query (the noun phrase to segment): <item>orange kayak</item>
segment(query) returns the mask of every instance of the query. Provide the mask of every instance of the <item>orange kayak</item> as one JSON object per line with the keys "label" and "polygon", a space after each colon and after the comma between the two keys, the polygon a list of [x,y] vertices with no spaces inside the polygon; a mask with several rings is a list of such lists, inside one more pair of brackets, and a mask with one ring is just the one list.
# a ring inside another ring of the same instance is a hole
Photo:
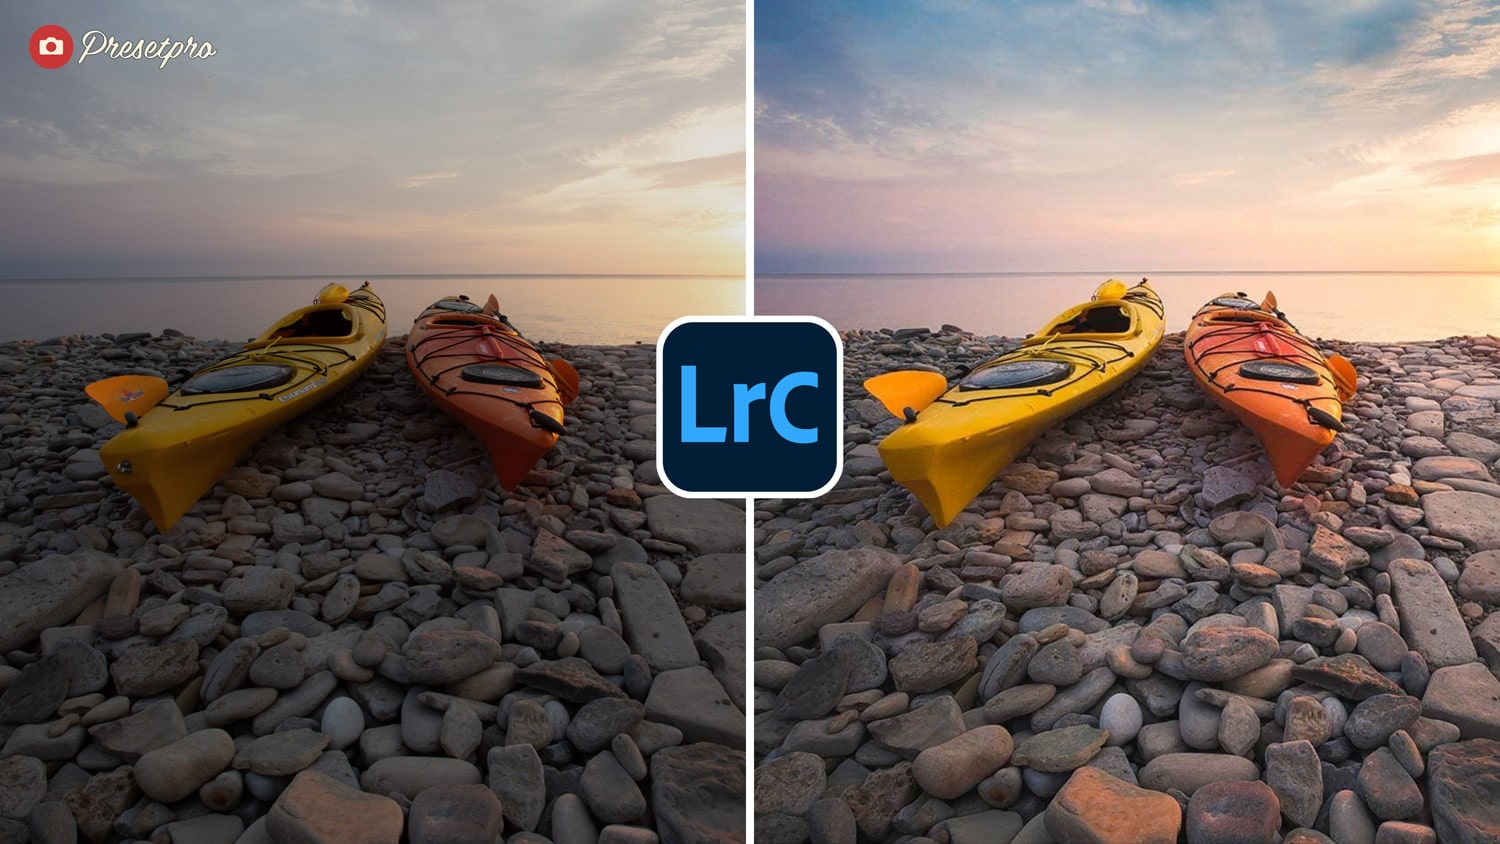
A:
{"label": "orange kayak", "polygon": [[417,316],[407,341],[406,354],[408,365],[425,393],[445,412],[454,417],[479,438],[484,445],[502,488],[513,489],[564,432],[564,404],[577,395],[576,373],[564,361],[548,361],[500,314],[493,295],[483,308],[461,296],[441,299]]}
{"label": "orange kayak", "polygon": [[1262,442],[1277,479],[1283,487],[1290,487],[1342,428],[1342,404],[1354,395],[1355,374],[1351,365],[1339,355],[1325,355],[1278,311],[1273,293],[1259,304],[1240,293],[1226,293],[1210,301],[1195,314],[1187,331],[1184,348],[1187,365],[1208,396],[1251,428]]}

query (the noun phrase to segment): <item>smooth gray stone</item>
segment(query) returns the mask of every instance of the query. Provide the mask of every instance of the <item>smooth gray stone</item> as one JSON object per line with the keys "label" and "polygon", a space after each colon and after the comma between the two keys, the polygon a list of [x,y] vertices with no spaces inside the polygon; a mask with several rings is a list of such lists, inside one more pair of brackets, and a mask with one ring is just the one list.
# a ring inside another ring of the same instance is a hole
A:
{"label": "smooth gray stone", "polygon": [[421,689],[413,687],[408,690],[401,707],[401,716],[402,738],[405,745],[417,754],[437,754],[442,752],[441,741],[441,732],[443,720],[443,713],[420,702]]}
{"label": "smooth gray stone", "polygon": [[307,677],[301,686],[282,695],[269,707],[252,720],[252,729],[255,735],[262,736],[270,733],[281,723],[289,718],[306,716],[312,713],[334,689],[338,685],[338,681],[331,672],[325,671]]}
{"label": "smooth gray stone", "polygon": [[[747,612],[739,611],[713,616],[694,636],[694,642],[699,654],[736,706],[743,711],[748,711],[745,698],[746,675],[745,651]],[[877,650],[881,671],[878,680],[868,687],[876,687],[885,681],[885,669],[884,655]],[[851,683],[859,675],[851,675]]]}
{"label": "smooth gray stone", "polygon": [[579,781],[580,793],[594,817],[606,824],[635,822],[645,815],[647,807],[646,799],[635,782],[620,765],[611,752],[605,752],[592,756],[585,765],[583,773]]}
{"label": "smooth gray stone", "polygon": [[155,702],[126,717],[94,725],[87,731],[102,748],[126,762],[135,762],[145,753],[173,742],[185,736],[187,732],[182,713],[174,700],[168,699]]}
{"label": "smooth gray stone", "polygon": [[1422,700],[1423,713],[1426,717],[1438,719],[1457,725],[1463,739],[1483,738],[1500,740],[1500,682],[1480,661],[1465,665],[1445,667],[1433,672]]}
{"label": "smooth gray stone", "polygon": [[729,503],[712,499],[689,499],[666,495],[648,497],[644,501],[644,508],[647,518],[647,527],[653,537],[682,545],[694,554],[743,553],[745,511]]}
{"label": "smooth gray stone", "polygon": [[1282,813],[1293,825],[1306,827],[1314,824],[1323,801],[1323,777],[1321,764],[1314,746],[1307,740],[1270,744],[1265,751],[1265,781],[1280,798]]}
{"label": "smooth gray stone", "polygon": [[1029,609],[1023,613],[1018,621],[1019,631],[1023,633],[1036,633],[1056,623],[1062,623],[1086,633],[1096,633],[1109,628],[1109,623],[1082,609],[1070,606],[1042,607]]}
{"label": "smooth gray stone", "polygon": [[844,621],[867,601],[885,589],[893,573],[904,561],[890,551],[866,546],[847,550],[830,551],[798,564],[758,587],[755,596],[755,632],[757,645],[781,648],[800,643],[815,636],[822,624]]}
{"label": "smooth gray stone", "polygon": [[458,785],[477,784],[481,782],[480,771],[467,761],[442,757],[412,756],[396,756],[383,759],[369,766],[359,777],[362,790],[384,796],[396,791],[412,800],[425,789],[438,785],[449,784]]}
{"label": "smooth gray stone", "polygon": [[58,801],[49,801],[36,804],[26,817],[26,824],[32,844],[76,844],[78,833],[77,824],[73,815],[65,803]]}
{"label": "smooth gray stone", "polygon": [[331,626],[304,612],[289,609],[285,610],[259,611],[247,615],[240,623],[240,636],[255,639],[278,627],[285,627],[293,632],[300,633],[310,638],[328,633],[332,630]]}
{"label": "smooth gray stone", "polygon": [[1417,560],[1398,560],[1391,563],[1388,571],[1393,598],[1401,620],[1402,636],[1434,669],[1474,662],[1478,657],[1467,627],[1458,611],[1448,586],[1429,563]]}
{"label": "smooth gray stone", "polygon": [[703,741],[715,742],[732,747],[743,747],[745,732],[745,717],[727,696],[718,682],[708,670],[698,666],[660,673],[655,679],[645,703],[646,717],[653,721],[678,727],[688,742]]}
{"label": "smooth gray stone", "polygon": [[587,703],[574,714],[566,729],[566,736],[571,743],[585,754],[594,754],[609,746],[616,736],[627,733],[643,720],[646,708],[638,701],[602,698]]}
{"label": "smooth gray stone", "polygon": [[1054,698],[1031,715],[1032,729],[1038,731],[1050,729],[1064,715],[1082,713],[1091,710],[1105,695],[1115,682],[1115,675],[1107,668],[1100,668],[1087,674],[1075,684],[1059,691]]}
{"label": "smooth gray stone", "polygon": [[1022,683],[1025,678],[1027,665],[1040,647],[1033,635],[1022,633],[1010,638],[992,654],[981,677],[979,695],[982,700],[987,700],[1007,689]]}
{"label": "smooth gray stone", "polygon": [[93,550],[83,550],[67,555],[52,555],[24,565],[0,579],[0,654],[30,644],[43,630],[68,624],[90,604],[105,594],[124,564],[118,558]]}
{"label": "smooth gray stone", "polygon": [[248,679],[249,668],[260,654],[261,648],[253,639],[243,636],[232,641],[215,656],[206,670],[200,693],[205,703],[210,703],[219,698],[242,687]]}
{"label": "smooth gray stone", "polygon": [[644,656],[653,673],[657,673],[699,665],[699,657],[690,632],[671,592],[657,571],[648,565],[633,563],[619,563],[610,572],[615,585],[615,601],[624,625],[624,637],[634,652]]}

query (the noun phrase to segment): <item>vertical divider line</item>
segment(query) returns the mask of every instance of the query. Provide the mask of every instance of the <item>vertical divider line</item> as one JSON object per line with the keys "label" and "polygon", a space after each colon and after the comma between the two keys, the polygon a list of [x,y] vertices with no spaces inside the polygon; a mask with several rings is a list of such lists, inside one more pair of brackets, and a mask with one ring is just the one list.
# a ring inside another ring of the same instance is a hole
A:
{"label": "vertical divider line", "polygon": [[[743,691],[746,742],[745,751],[746,802],[744,812],[747,842],[755,842],[754,805],[754,783],[753,779],[755,736],[753,668],[754,658],[755,581],[753,576],[754,544],[754,497],[745,498],[745,563],[744,570],[746,594],[745,653],[745,687]],[[754,147],[754,58],[755,54],[754,1],[746,0],[745,7],[745,163],[745,253],[744,314],[749,316],[754,314],[755,253],[754,248],[755,216]]]}

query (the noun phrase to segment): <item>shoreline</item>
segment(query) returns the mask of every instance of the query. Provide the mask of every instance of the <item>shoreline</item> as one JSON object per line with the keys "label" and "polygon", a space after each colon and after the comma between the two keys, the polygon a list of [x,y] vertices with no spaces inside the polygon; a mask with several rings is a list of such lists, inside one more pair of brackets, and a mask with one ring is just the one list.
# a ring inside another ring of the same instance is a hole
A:
{"label": "shoreline", "polygon": [[7,664],[0,666],[0,771],[15,787],[0,813],[2,832],[109,841],[167,836],[189,841],[267,841],[267,827],[336,836],[340,817],[416,841],[457,828],[525,844],[606,834],[624,842],[697,834],[744,840],[743,514],[731,504],[670,497],[655,474],[654,345],[535,345],[577,366],[584,390],[567,415],[570,430],[516,491],[500,493],[476,440],[424,398],[406,371],[401,336],[390,338],[368,371],[345,391],[261,441],[173,530],[160,534],[105,474],[96,450],[118,426],[81,392],[85,383],[127,371],[173,376],[220,359],[241,345],[168,332],[0,343],[0,390],[12,410],[0,418],[0,630]]}
{"label": "shoreline", "polygon": [[1254,435],[1206,400],[1182,361],[1182,333],[1169,334],[1144,370],[1116,393],[1044,434],[950,525],[937,531],[920,505],[885,472],[874,443],[899,424],[859,386],[864,378],[902,367],[954,371],[994,356],[1015,341],[952,330],[845,330],[845,474],[824,499],[756,502],[755,602],[756,831],[780,841],[865,840],[1044,842],[1062,834],[1114,841],[1185,826],[1190,840],[1371,841],[1382,824],[1399,840],[1478,840],[1495,827],[1486,796],[1465,783],[1499,773],[1500,708],[1475,702],[1500,696],[1500,552],[1500,497],[1499,340],[1485,336],[1416,343],[1319,342],[1349,357],[1360,372],[1360,392],[1344,409],[1348,428],[1290,491],[1277,489]]}

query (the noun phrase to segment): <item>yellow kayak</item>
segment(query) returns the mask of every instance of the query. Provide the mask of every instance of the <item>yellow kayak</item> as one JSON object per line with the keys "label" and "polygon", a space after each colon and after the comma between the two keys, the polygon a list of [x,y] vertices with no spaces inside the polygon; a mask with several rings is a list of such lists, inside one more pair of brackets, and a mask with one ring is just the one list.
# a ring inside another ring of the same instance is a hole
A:
{"label": "yellow kayak", "polygon": [[[319,405],[359,375],[373,360],[386,336],[385,308],[367,284],[352,293],[336,285],[328,285],[311,306],[292,311],[235,355],[196,372],[170,395],[163,381],[145,376],[121,376],[91,385],[88,391],[128,427],[103,446],[99,455],[117,485],[128,492],[149,514],[159,530],[168,530],[253,445],[274,428]],[[153,407],[131,405],[150,393],[154,382],[164,399]]]}
{"label": "yellow kayak", "polygon": [[894,414],[908,421],[884,439],[877,448],[895,480],[915,494],[940,527],[949,523],[1026,447],[1048,427],[1090,405],[1123,384],[1143,366],[1160,343],[1164,330],[1164,311],[1160,298],[1145,280],[1131,287],[1112,279],[1101,286],[1090,301],[1066,310],[1016,349],[973,368],[950,389],[942,374],[909,371],[889,373],[866,381],[865,386]]}

